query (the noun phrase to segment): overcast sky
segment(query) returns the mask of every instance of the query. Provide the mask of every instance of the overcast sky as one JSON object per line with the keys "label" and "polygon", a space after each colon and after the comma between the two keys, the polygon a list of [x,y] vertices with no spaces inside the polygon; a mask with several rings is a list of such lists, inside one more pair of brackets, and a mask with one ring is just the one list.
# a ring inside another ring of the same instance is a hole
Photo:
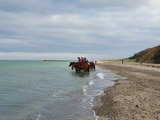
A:
{"label": "overcast sky", "polygon": [[42,59],[77,59],[78,56],[82,56],[86,57],[90,60],[113,59],[130,57],[135,53],[141,50],[159,45],[160,45],[160,0],[0,0],[0,59]]}

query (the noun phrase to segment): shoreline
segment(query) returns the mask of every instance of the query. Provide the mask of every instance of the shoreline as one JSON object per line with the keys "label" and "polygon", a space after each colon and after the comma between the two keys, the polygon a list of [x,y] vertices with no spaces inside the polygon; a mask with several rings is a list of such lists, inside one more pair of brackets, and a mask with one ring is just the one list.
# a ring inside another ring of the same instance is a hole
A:
{"label": "shoreline", "polygon": [[99,61],[97,65],[114,73],[123,76],[121,77],[126,77],[126,79],[122,79],[116,80],[114,85],[104,90],[105,94],[100,97],[102,105],[98,107],[94,108],[96,115],[99,116],[98,120],[131,120],[129,119],[138,120],[160,120],[160,68],[151,67],[132,64],[131,63],[127,63],[121,64],[121,62],[113,61]]}

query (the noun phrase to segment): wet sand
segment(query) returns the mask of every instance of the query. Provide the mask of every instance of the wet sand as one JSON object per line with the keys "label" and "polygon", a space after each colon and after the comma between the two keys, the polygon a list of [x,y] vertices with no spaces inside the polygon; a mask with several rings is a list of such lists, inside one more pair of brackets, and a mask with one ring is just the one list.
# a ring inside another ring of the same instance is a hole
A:
{"label": "wet sand", "polygon": [[100,107],[96,107],[95,109],[96,115],[100,117],[99,118],[98,120],[160,120],[160,68],[150,67],[144,66],[140,64],[124,63],[123,65],[121,62],[105,61],[99,61],[98,64],[100,66],[122,76],[123,77],[128,77],[125,79],[121,80],[117,80],[113,86],[104,90],[105,94],[101,98],[102,105]]}

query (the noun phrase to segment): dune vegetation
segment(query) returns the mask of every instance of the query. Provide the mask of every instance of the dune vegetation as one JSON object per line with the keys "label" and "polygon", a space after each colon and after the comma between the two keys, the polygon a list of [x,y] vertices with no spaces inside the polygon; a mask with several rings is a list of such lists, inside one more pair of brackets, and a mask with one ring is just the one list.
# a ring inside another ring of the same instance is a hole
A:
{"label": "dune vegetation", "polygon": [[136,60],[134,61],[138,62],[153,63],[160,64],[160,45],[152,48],[150,48],[146,49],[139,52],[135,54],[128,59],[132,60]]}

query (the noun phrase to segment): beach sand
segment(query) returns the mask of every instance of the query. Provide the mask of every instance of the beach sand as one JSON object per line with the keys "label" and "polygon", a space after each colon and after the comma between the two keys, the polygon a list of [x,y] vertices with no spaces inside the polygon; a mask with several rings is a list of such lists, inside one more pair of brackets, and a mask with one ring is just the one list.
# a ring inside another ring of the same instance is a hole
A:
{"label": "beach sand", "polygon": [[121,62],[105,61],[99,61],[98,64],[100,66],[122,76],[127,78],[125,79],[115,81],[115,84],[111,87],[107,88],[104,92],[105,93],[101,98],[102,105],[93,109],[95,110],[97,116],[99,116],[99,120],[160,120],[160,68],[150,67],[144,66],[140,64],[133,64],[128,62],[123,64]]}

